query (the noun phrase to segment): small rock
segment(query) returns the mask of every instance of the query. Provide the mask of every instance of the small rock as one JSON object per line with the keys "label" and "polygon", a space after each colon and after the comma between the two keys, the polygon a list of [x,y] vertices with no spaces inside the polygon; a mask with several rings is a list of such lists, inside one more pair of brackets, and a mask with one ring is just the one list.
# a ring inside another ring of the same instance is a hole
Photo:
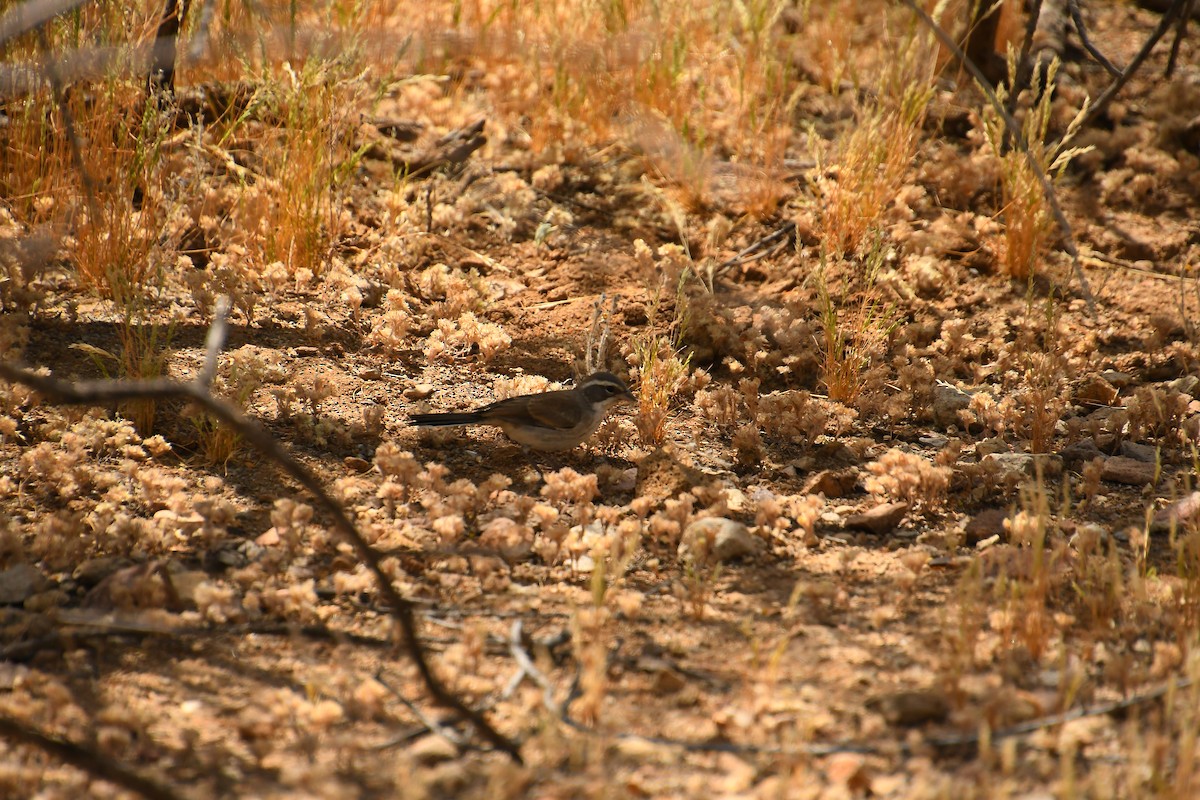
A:
{"label": "small rock", "polygon": [[34,595],[49,588],[51,582],[35,567],[28,564],[17,564],[0,572],[0,605],[12,605],[21,604]]}
{"label": "small rock", "polygon": [[184,608],[191,609],[196,608],[196,595],[198,588],[209,580],[209,576],[203,571],[182,569],[170,573],[170,584]]}
{"label": "small rock", "polygon": [[828,498],[843,497],[853,492],[858,480],[858,471],[852,467],[838,470],[823,470],[810,477],[805,483],[802,491],[806,494],[822,494]]}
{"label": "small rock", "polygon": [[371,463],[361,458],[355,457],[347,457],[343,459],[343,464],[349,469],[354,472],[361,473],[366,473],[372,469]]}
{"label": "small rock", "polygon": [[982,461],[996,463],[1002,475],[1010,475],[1015,474],[1033,477],[1037,474],[1037,470],[1040,465],[1044,477],[1055,477],[1061,474],[1063,467],[1063,459],[1059,456],[1036,455],[1023,453],[995,453],[985,457]]}
{"label": "small rock", "polygon": [[944,693],[935,689],[916,689],[914,690],[903,690],[873,698],[867,701],[867,707],[880,712],[889,724],[899,726],[914,726],[932,722],[942,722],[949,716],[950,706]]}
{"label": "small rock", "polygon": [[[1150,382],[1169,381],[1184,376],[1188,368],[1187,363],[1178,355],[1174,355],[1161,362],[1151,364],[1145,369],[1144,378]],[[1182,332],[1181,328],[1175,327],[1175,331]]]}
{"label": "small rock", "polygon": [[1118,396],[1118,389],[1111,383],[1100,376],[1092,376],[1076,389],[1074,396],[1074,401],[1080,404],[1100,406],[1111,406]]}
{"label": "small rock", "polygon": [[830,784],[843,787],[853,793],[860,793],[866,790],[871,782],[866,767],[866,760],[864,756],[856,753],[838,753],[829,757],[825,765],[825,774]]}
{"label": "small rock", "polygon": [[975,452],[981,459],[985,456],[1000,453],[1010,452],[1011,448],[1005,441],[997,437],[992,437],[981,440],[975,447]]}
{"label": "small rock", "polygon": [[949,438],[943,434],[935,433],[920,436],[918,440],[922,446],[941,451],[949,442]]}
{"label": "small rock", "polygon": [[799,458],[789,463],[788,467],[797,472],[810,472],[816,468],[816,460],[812,455],[807,455]]}
{"label": "small rock", "polygon": [[1155,463],[1158,459],[1158,452],[1157,448],[1147,445],[1126,441],[1121,441],[1120,450],[1121,455],[1135,460],[1150,463]]}
{"label": "small rock", "polygon": [[1002,474],[1018,473],[1031,477],[1034,473],[1034,458],[1031,454],[1021,453],[1002,452],[988,455],[982,459],[982,463],[995,463]]}
{"label": "small rock", "polygon": [[591,574],[595,569],[595,560],[589,555],[583,554],[574,558],[570,563],[575,572],[582,574]]}
{"label": "small rock", "polygon": [[464,796],[469,783],[478,780],[478,768],[467,764],[467,759],[456,758],[431,765],[428,770],[420,774],[421,784],[428,797],[439,797],[444,798]]}
{"label": "small rock", "polygon": [[366,367],[357,373],[359,378],[366,381],[377,381],[382,379],[382,370],[378,367]]}
{"label": "small rock", "polygon": [[1065,465],[1069,468],[1074,469],[1094,459],[1103,455],[1093,438],[1087,438],[1073,443],[1062,450],[1060,455]]}
{"label": "small rock", "polygon": [[1169,533],[1173,525],[1177,529],[1200,525],[1200,491],[1195,491],[1156,513],[1152,520],[1150,528],[1151,533]]}
{"label": "small rock", "polygon": [[1100,375],[1101,378],[1119,390],[1127,388],[1131,385],[1133,379],[1131,375],[1114,370],[1105,370]]}
{"label": "small rock", "polygon": [[696,521],[688,525],[683,534],[678,551],[679,557],[685,561],[698,557],[717,562],[724,562],[741,556],[755,553],[762,547],[762,543],[750,533],[746,525],[736,521],[717,517],[708,517]]}
{"label": "small rock", "polygon": [[246,554],[237,549],[228,546],[224,546],[215,552],[213,559],[219,567],[228,568],[240,568],[246,566],[249,561]]}
{"label": "small rock", "polygon": [[967,524],[964,529],[965,541],[967,545],[974,546],[983,540],[993,536],[1002,538],[1006,535],[1005,522],[1009,514],[1003,509],[995,508],[983,510],[974,516]]}
{"label": "small rock", "polygon": [[877,535],[882,535],[891,532],[901,521],[909,509],[909,505],[903,502],[882,504],[865,512],[848,517],[845,522],[846,528],[868,531]]}
{"label": "small rock", "polygon": [[835,469],[862,464],[861,454],[842,441],[835,440],[819,445],[813,453],[814,458],[813,465],[819,464],[828,469]]}
{"label": "small rock", "polygon": [[725,503],[727,508],[731,511],[736,513],[745,510],[747,499],[744,493],[735,487],[727,487],[725,490]]}
{"label": "small rock", "polygon": [[620,472],[612,484],[612,488],[619,492],[631,492],[636,488],[638,471],[635,466]]}
{"label": "small rock", "polygon": [[435,390],[432,384],[423,383],[410,386],[403,391],[403,395],[406,399],[415,400],[420,400],[428,398],[433,394]]}
{"label": "small rock", "polygon": [[1193,375],[1186,375],[1168,383],[1167,388],[1196,398],[1200,385],[1200,377]]}
{"label": "small rock", "polygon": [[709,785],[713,790],[712,795],[721,797],[747,796],[751,787],[756,783],[758,776],[758,769],[747,759],[732,753],[727,752],[717,754],[714,776],[719,776],[715,782]]}
{"label": "small rock", "polygon": [[118,570],[129,566],[133,563],[130,559],[120,556],[105,556],[85,560],[76,567],[72,574],[73,579],[85,588],[90,588],[96,585],[105,578]]}
{"label": "small rock", "polygon": [[419,740],[406,750],[406,755],[415,759],[418,763],[427,766],[459,758],[459,749],[456,745],[440,735],[429,735]]}
{"label": "small rock", "polygon": [[933,420],[941,427],[958,426],[963,425],[958,412],[967,409],[971,402],[971,394],[946,384],[940,384],[935,387],[932,409]]}
{"label": "small rock", "polygon": [[314,357],[320,354],[320,350],[314,346],[303,345],[299,346],[296,346],[293,351],[297,357]]}
{"label": "small rock", "polygon": [[1102,480],[1136,486],[1143,486],[1154,482],[1157,465],[1122,456],[1115,456],[1105,460],[1101,476]]}
{"label": "small rock", "polygon": [[654,690],[656,694],[661,695],[674,693],[679,691],[686,687],[687,683],[677,670],[667,667],[655,671],[654,682]]}

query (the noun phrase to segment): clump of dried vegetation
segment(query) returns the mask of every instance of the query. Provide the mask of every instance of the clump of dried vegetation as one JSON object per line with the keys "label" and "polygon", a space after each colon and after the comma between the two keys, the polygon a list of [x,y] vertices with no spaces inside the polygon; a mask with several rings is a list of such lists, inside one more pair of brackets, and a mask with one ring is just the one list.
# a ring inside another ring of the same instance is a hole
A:
{"label": "clump of dried vegetation", "polygon": [[[1147,88],[1144,109],[1112,104],[1102,125],[1087,116],[1102,72],[1052,61],[1015,94],[1016,48],[998,98],[1016,112],[1020,135],[964,80],[905,6],[873,2],[508,2],[195,5],[184,22],[174,94],[151,93],[130,44],[150,41],[162,7],[96,0],[8,42],[0,145],[0,356],[71,378],[195,379],[206,367],[205,334],[221,296],[233,305],[231,343],[212,366],[211,391],[264,423],[328,485],[418,617],[436,674],[522,745],[525,766],[478,751],[455,719],[434,720],[416,670],[390,647],[387,593],[322,510],[208,412],[177,402],[134,397],[109,408],[60,408],[19,383],[0,383],[0,716],[192,793],[510,797],[542,794],[680,796],[1195,796],[1200,616],[1200,349],[1194,330],[1196,177],[1194,80]],[[566,385],[573,365],[628,377],[639,403],[569,455],[530,454],[478,430],[414,434],[403,419],[430,398],[456,408]],[[59,765],[24,740],[0,738],[0,795],[52,797],[99,792],[95,768]],[[1054,253],[1061,241],[1038,171],[1060,192],[1086,252],[1117,251],[1094,313]],[[1019,3],[1003,2],[993,56],[1024,27]],[[957,738],[972,740],[974,758],[926,758]],[[1051,724],[1055,714],[1108,704],[1111,712]],[[663,741],[693,745],[684,764],[662,755]],[[866,743],[822,759],[826,742]],[[1164,229],[1161,242],[1115,232]],[[943,21],[975,13],[941,4]]]}

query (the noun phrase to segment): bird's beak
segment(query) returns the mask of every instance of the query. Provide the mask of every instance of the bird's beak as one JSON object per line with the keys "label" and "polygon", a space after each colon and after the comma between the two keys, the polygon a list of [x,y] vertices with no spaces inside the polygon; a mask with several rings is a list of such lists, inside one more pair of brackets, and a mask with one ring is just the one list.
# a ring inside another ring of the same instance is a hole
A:
{"label": "bird's beak", "polygon": [[635,403],[637,402],[637,397],[628,389],[620,395],[621,398],[630,402]]}

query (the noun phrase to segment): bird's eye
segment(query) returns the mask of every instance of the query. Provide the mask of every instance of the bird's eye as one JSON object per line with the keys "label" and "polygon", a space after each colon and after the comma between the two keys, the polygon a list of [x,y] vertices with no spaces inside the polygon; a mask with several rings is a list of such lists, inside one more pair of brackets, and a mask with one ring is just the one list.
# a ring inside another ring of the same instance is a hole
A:
{"label": "bird's eye", "polygon": [[607,393],[611,395],[616,393],[616,388],[610,385],[605,386]]}

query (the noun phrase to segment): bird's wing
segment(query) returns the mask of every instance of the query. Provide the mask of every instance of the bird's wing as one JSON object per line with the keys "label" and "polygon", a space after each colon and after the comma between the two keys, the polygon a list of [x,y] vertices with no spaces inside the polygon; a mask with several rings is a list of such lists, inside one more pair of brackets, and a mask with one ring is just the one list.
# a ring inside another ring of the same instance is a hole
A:
{"label": "bird's wing", "polygon": [[583,413],[578,402],[565,402],[556,395],[570,392],[549,392],[540,394],[512,398],[495,403],[480,412],[495,421],[510,421],[514,422],[529,421],[543,427],[558,430],[566,430],[574,428],[582,421]]}

